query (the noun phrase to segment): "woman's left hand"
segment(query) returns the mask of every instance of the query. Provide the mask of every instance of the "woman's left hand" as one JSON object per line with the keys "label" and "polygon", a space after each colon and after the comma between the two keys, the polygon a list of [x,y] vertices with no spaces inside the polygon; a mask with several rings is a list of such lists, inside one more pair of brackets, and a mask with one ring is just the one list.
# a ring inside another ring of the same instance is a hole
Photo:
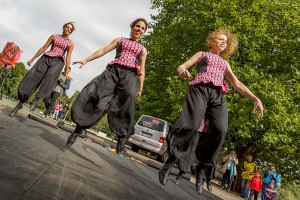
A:
{"label": "woman's left hand", "polygon": [[259,111],[259,112],[258,116],[261,120],[263,116],[263,111],[264,109],[261,101],[258,99],[259,100],[255,101],[255,104],[252,112],[255,113],[258,107]]}
{"label": "woman's left hand", "polygon": [[137,96],[136,95],[136,100],[139,100],[141,96],[142,92],[142,90],[139,90]]}

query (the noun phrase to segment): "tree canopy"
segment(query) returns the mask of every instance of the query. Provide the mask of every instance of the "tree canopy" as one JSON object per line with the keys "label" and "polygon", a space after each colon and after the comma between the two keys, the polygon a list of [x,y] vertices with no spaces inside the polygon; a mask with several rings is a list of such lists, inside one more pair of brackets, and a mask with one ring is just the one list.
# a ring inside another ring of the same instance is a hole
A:
{"label": "tree canopy", "polygon": [[[210,32],[219,27],[226,27],[236,34],[239,40],[239,47],[236,53],[228,60],[236,76],[255,94],[261,99],[265,108],[265,114],[263,120],[259,120],[251,112],[254,103],[241,95],[233,89],[226,95],[229,111],[229,127],[224,147],[230,149],[236,149],[241,158],[249,151],[256,156],[261,167],[265,167],[271,163],[278,166],[278,171],[283,174],[283,180],[288,181],[298,180],[299,174],[299,154],[300,144],[299,140],[300,132],[300,70],[299,66],[300,36],[299,0],[249,0],[215,1],[193,0],[152,0],[153,9],[158,9],[158,14],[152,17],[153,22],[150,26],[151,33],[145,37],[143,42],[148,52],[146,67],[146,75],[144,91],[137,108],[137,116],[144,114],[152,115],[174,123],[179,115],[187,90],[187,83],[191,80],[183,80],[178,77],[177,66],[185,61],[198,51],[207,49],[205,42],[207,36]],[[195,75],[195,69],[191,69],[193,75]]]}
{"label": "tree canopy", "polygon": [[3,84],[3,93],[11,97],[17,98],[18,97],[18,93],[17,91],[19,84],[27,72],[28,71],[25,67],[25,65],[21,62],[17,62],[19,63],[15,63],[15,68],[11,69],[9,70],[11,71],[5,70],[5,72],[1,78],[1,82],[2,80],[6,74],[7,72],[8,74],[7,78]]}

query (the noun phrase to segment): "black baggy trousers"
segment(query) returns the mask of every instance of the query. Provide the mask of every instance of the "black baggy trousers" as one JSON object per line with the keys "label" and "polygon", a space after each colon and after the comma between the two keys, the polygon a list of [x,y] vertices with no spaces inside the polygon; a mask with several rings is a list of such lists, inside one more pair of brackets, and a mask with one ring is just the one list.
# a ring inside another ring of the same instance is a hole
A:
{"label": "black baggy trousers", "polygon": [[73,120],[79,128],[84,129],[90,128],[98,123],[107,112],[108,121],[110,130],[119,136],[126,136],[134,133],[134,117],[136,98],[138,92],[139,84],[138,76],[136,70],[124,67],[117,64],[113,64],[108,66],[104,72],[85,86],[78,96],[71,110],[71,116]]}
{"label": "black baggy trousers", "polygon": [[21,82],[18,88],[18,94],[19,100],[24,104],[32,94],[36,91],[39,86],[39,90],[35,96],[40,99],[43,99],[49,96],[57,83],[59,76],[61,73],[64,66],[64,62],[62,58],[56,57],[51,57],[43,55],[33,66],[27,73]]}
{"label": "black baggy trousers", "polygon": [[[223,94],[218,89],[206,84],[197,84],[189,87],[189,90],[185,100],[181,114],[167,136],[168,148],[170,154],[175,156],[178,160],[179,169],[185,172],[187,172],[195,159],[195,155],[199,162],[209,164],[215,165],[218,153],[222,146],[226,135],[228,124],[228,114],[227,105]],[[199,137],[197,137],[199,126],[205,115],[208,118],[212,127],[208,138],[200,144],[205,148],[197,147]]]}

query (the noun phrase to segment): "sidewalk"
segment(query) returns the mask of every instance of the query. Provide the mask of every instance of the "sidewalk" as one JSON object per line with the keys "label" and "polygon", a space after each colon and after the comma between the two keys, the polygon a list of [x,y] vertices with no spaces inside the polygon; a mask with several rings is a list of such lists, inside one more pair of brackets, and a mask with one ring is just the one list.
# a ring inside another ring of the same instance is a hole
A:
{"label": "sidewalk", "polygon": [[[126,153],[123,155],[129,156],[146,164],[158,169],[162,166],[162,163],[140,154],[132,151],[128,149],[126,149]],[[244,199],[231,193],[228,193],[224,190],[219,189],[219,185],[213,184],[213,189],[212,193],[217,196],[225,200],[239,200]],[[93,134],[88,133],[87,138],[94,142],[106,147],[114,147],[115,144],[110,140],[110,141],[106,139],[99,137]],[[55,120],[49,119],[42,119],[40,118],[40,114],[32,112],[29,110],[25,109],[21,109],[17,114],[18,115],[26,117],[26,116],[31,115],[37,117],[39,122],[44,121],[49,122],[54,125],[57,123]],[[0,113],[5,114],[3,115],[8,115],[15,105],[11,104],[5,100],[0,100]],[[188,178],[191,182],[195,184],[195,178],[193,174],[188,174]],[[172,170],[173,175],[178,173],[178,169]],[[204,188],[206,191],[206,185],[205,183]]]}

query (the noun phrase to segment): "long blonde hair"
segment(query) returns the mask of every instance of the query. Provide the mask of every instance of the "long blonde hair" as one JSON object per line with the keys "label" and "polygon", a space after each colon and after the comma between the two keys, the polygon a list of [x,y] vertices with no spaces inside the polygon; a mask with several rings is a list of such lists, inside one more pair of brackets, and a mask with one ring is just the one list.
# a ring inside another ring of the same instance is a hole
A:
{"label": "long blonde hair", "polygon": [[215,30],[209,34],[206,40],[208,48],[210,49],[212,47],[212,43],[215,38],[220,34],[222,34],[226,35],[227,39],[227,45],[226,49],[219,54],[222,58],[226,59],[230,58],[230,57],[236,50],[238,46],[238,41],[236,36],[227,29],[222,27]]}

